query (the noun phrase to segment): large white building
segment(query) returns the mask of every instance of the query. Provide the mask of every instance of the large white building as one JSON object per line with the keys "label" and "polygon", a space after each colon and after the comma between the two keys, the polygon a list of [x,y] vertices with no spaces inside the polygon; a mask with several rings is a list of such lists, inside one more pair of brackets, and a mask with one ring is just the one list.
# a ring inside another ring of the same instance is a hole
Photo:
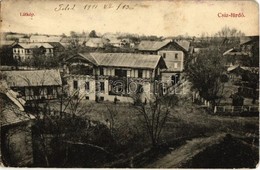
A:
{"label": "large white building", "polygon": [[[113,101],[115,97],[121,101],[127,102],[131,102],[133,95],[140,94],[142,100],[149,99],[156,93],[159,93],[160,79],[161,71],[167,68],[165,63],[162,57],[158,55],[137,54],[129,53],[86,53],[82,54],[78,54],[72,57],[67,60],[67,67],[69,70],[69,74],[67,75],[67,79],[69,86],[69,91],[70,95],[78,92],[79,97],[82,97],[91,100],[106,100]],[[83,69],[79,69],[85,71],[78,74],[72,70],[73,66],[75,68],[86,67]]]}
{"label": "large white building", "polygon": [[13,46],[13,58],[18,61],[25,61],[27,59],[31,58],[33,56],[34,50],[39,49],[41,53],[49,56],[53,56],[54,51],[53,50],[53,46],[48,43],[17,43],[17,44]]}

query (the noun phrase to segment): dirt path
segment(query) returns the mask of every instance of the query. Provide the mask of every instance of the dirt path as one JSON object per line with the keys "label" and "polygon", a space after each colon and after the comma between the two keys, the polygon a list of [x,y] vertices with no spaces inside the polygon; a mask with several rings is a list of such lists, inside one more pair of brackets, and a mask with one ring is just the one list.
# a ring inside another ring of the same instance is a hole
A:
{"label": "dirt path", "polygon": [[147,165],[146,169],[147,168],[177,168],[181,166],[182,164],[186,162],[197,154],[205,149],[210,146],[218,143],[222,140],[225,135],[224,133],[219,133],[221,134],[216,134],[212,136],[209,137],[197,138],[187,141],[187,143],[179,148],[173,151],[169,154],[152,163],[152,164]]}

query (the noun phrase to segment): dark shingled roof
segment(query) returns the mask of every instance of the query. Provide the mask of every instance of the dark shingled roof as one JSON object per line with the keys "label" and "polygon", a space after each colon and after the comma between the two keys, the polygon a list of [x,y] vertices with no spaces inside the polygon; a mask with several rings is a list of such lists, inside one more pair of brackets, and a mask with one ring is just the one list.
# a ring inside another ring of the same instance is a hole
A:
{"label": "dark shingled roof", "polygon": [[143,51],[156,51],[167,45],[170,41],[141,41],[139,45],[138,46],[138,50]]}

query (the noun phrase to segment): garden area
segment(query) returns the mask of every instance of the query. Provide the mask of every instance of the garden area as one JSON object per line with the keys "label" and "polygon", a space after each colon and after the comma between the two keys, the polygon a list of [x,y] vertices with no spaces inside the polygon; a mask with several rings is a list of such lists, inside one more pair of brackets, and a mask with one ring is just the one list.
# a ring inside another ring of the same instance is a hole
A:
{"label": "garden area", "polygon": [[[203,108],[195,104],[187,97],[178,100],[177,104],[169,108],[169,115],[160,135],[160,139],[156,147],[153,146],[148,130],[140,118],[140,114],[132,104],[126,103],[114,103],[106,101],[99,103],[87,100],[81,101],[81,108],[77,115],[80,119],[98,123],[100,125],[92,129],[92,135],[97,136],[92,142],[86,139],[90,136],[82,134],[89,134],[89,129],[85,128],[80,129],[74,132],[74,136],[83,136],[79,138],[73,137],[73,141],[66,141],[71,143],[68,152],[71,157],[65,167],[75,167],[72,165],[77,165],[77,167],[108,167],[112,168],[125,167],[141,168],[146,167],[174,168],[183,167],[208,167],[210,164],[199,164],[200,160],[211,152],[216,154],[215,160],[217,161],[217,156],[221,150],[213,148],[220,148],[225,149],[227,144],[228,148],[239,147],[245,148],[249,156],[254,157],[247,160],[238,167],[254,167],[258,160],[256,153],[258,153],[258,128],[259,130],[258,116],[252,117],[230,116],[214,115],[210,114]],[[226,150],[227,154],[239,154],[234,159],[240,159],[241,153],[236,153],[235,150]],[[94,149],[88,145],[94,145],[103,149],[109,153],[104,156],[104,152],[99,149]],[[184,155],[178,158],[174,156],[175,152],[180,154],[184,152],[191,154],[190,156]],[[231,139],[226,142],[226,136],[232,135]],[[204,144],[202,148],[196,141],[199,141]],[[165,159],[172,163],[161,163]],[[190,150],[184,149],[190,145]],[[227,163],[225,167],[230,167]],[[84,136],[88,137],[84,140]],[[88,156],[90,152],[92,156]]]}

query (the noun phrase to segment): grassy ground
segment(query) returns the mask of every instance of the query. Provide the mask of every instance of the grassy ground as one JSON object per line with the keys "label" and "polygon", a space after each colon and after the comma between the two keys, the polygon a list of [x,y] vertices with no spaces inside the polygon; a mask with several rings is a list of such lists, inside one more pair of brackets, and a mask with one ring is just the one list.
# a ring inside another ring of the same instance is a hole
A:
{"label": "grassy ground", "polygon": [[[110,126],[106,120],[111,120],[111,110],[114,114],[114,127],[116,130],[115,138],[122,146],[118,151],[120,161],[106,166],[111,167],[181,167],[185,161],[194,156],[185,154],[185,150],[188,146],[192,147],[194,153],[198,153],[206,148],[201,148],[199,144],[197,146],[196,142],[202,144],[206,142],[205,146],[215,145],[219,135],[223,138],[227,133],[242,139],[247,139],[249,144],[258,148],[258,142],[254,139],[259,139],[259,117],[250,117],[230,116],[212,115],[198,105],[192,103],[190,93],[186,93],[178,97],[180,97],[177,105],[171,108],[171,110],[169,118],[162,133],[162,142],[166,147],[163,148],[165,152],[150,151],[150,141],[147,133],[143,130],[138,118],[136,111],[130,104],[120,103],[116,105],[111,102],[106,102],[98,103],[86,100],[81,102],[82,110],[81,116],[102,122]],[[173,154],[179,153],[181,159],[169,156],[172,150],[177,152]],[[172,159],[176,159],[175,164],[167,164],[167,160],[170,163]],[[180,139],[178,143],[174,142],[178,139]],[[195,141],[189,143],[193,138]],[[187,153],[191,150],[186,149]],[[186,91],[188,92],[187,87],[185,87]],[[166,162],[162,161],[166,158]],[[146,152],[143,154],[139,153]]]}
{"label": "grassy ground", "polygon": [[[220,134],[223,136],[226,134],[231,134],[240,138],[258,139],[259,120],[258,117],[249,117],[229,116],[211,115],[204,109],[197,105],[193,104],[189,98],[182,98],[176,106],[172,108],[169,119],[162,134],[162,143],[167,144],[166,152],[154,156],[150,158],[145,158],[148,160],[133,166],[143,167],[147,166],[152,167],[155,165],[157,160],[159,160],[168,154],[169,154],[169,148],[176,149],[180,146],[175,145],[173,141],[181,138],[192,138],[203,137],[198,141],[207,141],[206,138],[217,140],[216,134]],[[121,143],[125,144],[125,148],[121,148],[119,152],[123,153],[122,159],[125,160],[126,158],[135,157],[136,154],[144,151],[150,147],[150,141],[148,136],[143,133],[141,125],[139,123],[137,115],[134,109],[128,104],[120,104],[116,105],[107,102],[103,103],[97,103],[88,101],[84,101],[84,105],[93,109],[85,114],[92,119],[106,123],[105,119],[110,119],[109,109],[116,111],[115,122],[115,126],[118,130],[119,136],[117,136]],[[201,149],[200,147],[194,147],[196,151],[197,154]],[[168,166],[173,167],[178,167],[176,164]],[[152,159],[155,163],[150,165],[151,159]],[[182,142],[186,143],[186,139]],[[145,156],[141,158],[139,159],[144,159]]]}

